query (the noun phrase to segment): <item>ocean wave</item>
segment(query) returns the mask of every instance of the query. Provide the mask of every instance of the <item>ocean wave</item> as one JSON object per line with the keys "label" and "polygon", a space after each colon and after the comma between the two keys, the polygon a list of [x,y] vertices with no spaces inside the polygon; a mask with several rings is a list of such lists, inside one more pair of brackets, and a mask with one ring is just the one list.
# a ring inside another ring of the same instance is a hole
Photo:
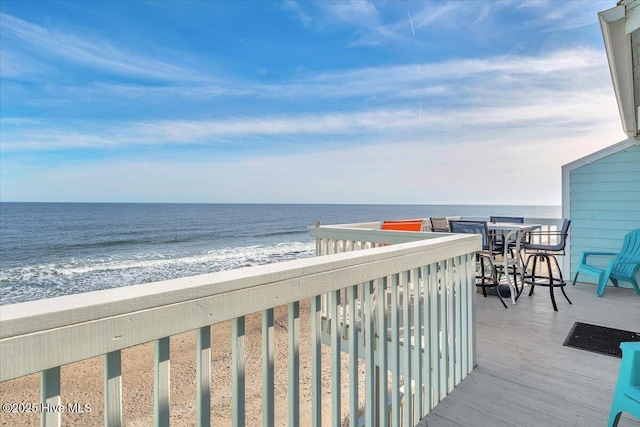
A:
{"label": "ocean wave", "polygon": [[313,256],[315,251],[315,245],[311,242],[285,242],[272,245],[258,245],[217,249],[195,254],[150,252],[131,255],[122,260],[114,256],[98,259],[78,259],[60,263],[53,263],[0,270],[0,304],[8,304],[63,295],[151,282],[277,262]]}

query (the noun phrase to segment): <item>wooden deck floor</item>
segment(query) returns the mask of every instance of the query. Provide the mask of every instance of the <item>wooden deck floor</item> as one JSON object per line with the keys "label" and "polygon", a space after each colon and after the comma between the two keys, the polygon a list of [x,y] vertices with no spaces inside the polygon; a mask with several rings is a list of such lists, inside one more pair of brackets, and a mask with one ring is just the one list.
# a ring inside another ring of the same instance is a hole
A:
{"label": "wooden deck floor", "polygon": [[[575,321],[640,332],[640,298],[630,289],[608,288],[602,298],[596,297],[594,285],[577,283],[575,287],[567,286],[567,293],[574,305],[569,305],[562,295],[556,296],[559,312],[553,311],[547,288],[537,288],[534,296],[523,295],[515,306],[511,305],[505,310],[496,298],[476,296],[478,364],[474,371],[418,425],[423,427],[458,426],[554,426],[606,426],[620,362],[618,358],[562,346]],[[640,426],[640,421],[630,415],[624,415],[618,426]]]}

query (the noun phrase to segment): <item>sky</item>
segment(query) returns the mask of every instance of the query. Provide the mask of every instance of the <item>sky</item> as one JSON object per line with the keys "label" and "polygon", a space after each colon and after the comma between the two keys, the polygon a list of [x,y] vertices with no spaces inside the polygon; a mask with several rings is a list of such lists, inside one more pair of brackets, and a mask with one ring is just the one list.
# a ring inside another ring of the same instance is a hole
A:
{"label": "sky", "polygon": [[238,203],[479,204],[561,205],[561,166],[624,139],[596,13],[614,7],[615,1],[271,1],[1,1],[0,9],[0,201]]}

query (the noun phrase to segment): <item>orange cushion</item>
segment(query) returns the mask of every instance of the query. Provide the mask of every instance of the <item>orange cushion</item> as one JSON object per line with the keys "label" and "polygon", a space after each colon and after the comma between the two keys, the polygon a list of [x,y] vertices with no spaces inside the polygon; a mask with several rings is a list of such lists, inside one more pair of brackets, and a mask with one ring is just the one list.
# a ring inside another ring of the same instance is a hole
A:
{"label": "orange cushion", "polygon": [[381,228],[381,230],[387,230],[410,231],[422,231],[423,220],[417,220],[393,220],[383,221]]}

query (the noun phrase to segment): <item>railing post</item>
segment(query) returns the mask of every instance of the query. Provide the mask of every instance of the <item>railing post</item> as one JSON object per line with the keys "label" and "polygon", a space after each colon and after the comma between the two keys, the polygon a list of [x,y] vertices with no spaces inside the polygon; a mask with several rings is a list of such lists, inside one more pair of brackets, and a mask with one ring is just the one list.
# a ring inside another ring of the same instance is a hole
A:
{"label": "railing post", "polygon": [[274,349],[275,345],[274,328],[274,309],[268,309],[263,311],[262,316],[262,353],[263,369],[262,373],[263,387],[262,397],[263,401],[263,426],[273,426],[275,421],[274,388],[274,371]]}
{"label": "railing post", "polygon": [[311,354],[312,366],[311,379],[312,401],[312,427],[321,427],[322,423],[321,411],[322,401],[322,387],[321,344],[322,346],[321,337],[322,332],[321,329],[321,301],[323,297],[319,295],[311,298]]}
{"label": "railing post", "polygon": [[341,341],[342,340],[340,330],[338,304],[339,306],[340,291],[333,291],[330,298],[331,350],[331,380],[332,412],[332,425],[337,426],[341,425]]}
{"label": "railing post", "polygon": [[197,379],[196,388],[197,410],[197,422],[199,427],[209,427],[211,423],[211,329],[210,325],[197,329],[196,352],[197,350],[196,363]]}
{"label": "railing post", "polygon": [[233,427],[244,427],[246,422],[245,411],[245,365],[246,361],[245,344],[245,316],[232,319],[232,419],[232,423]]}
{"label": "railing post", "polygon": [[104,423],[105,427],[118,427],[122,425],[122,388],[121,365],[121,350],[117,350],[104,355]]}
{"label": "railing post", "polygon": [[61,415],[62,411],[57,409],[61,406],[60,387],[60,366],[41,371],[41,427],[57,427],[61,425]]}
{"label": "railing post", "polygon": [[289,303],[288,312],[288,336],[289,340],[288,351],[289,356],[288,361],[288,373],[289,387],[288,391],[289,413],[289,426],[296,427],[300,425],[300,411],[299,390],[300,386],[299,369],[300,364],[299,349],[299,302]]}
{"label": "railing post", "polygon": [[154,427],[169,427],[170,401],[170,337],[165,337],[155,341],[154,370]]}

